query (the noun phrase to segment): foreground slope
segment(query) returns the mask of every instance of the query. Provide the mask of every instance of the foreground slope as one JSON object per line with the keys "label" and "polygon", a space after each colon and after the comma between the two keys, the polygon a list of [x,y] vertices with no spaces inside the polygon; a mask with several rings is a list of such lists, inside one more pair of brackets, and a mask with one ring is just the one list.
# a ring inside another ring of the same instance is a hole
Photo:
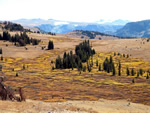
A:
{"label": "foreground slope", "polygon": [[148,106],[140,104],[132,103],[128,101],[122,100],[113,101],[111,100],[100,99],[99,101],[74,101],[60,102],[50,103],[38,101],[28,100],[25,102],[19,103],[21,102],[0,101],[0,113],[19,113],[17,112],[26,113],[30,113],[28,112],[37,113],[148,113],[150,110],[150,106]]}

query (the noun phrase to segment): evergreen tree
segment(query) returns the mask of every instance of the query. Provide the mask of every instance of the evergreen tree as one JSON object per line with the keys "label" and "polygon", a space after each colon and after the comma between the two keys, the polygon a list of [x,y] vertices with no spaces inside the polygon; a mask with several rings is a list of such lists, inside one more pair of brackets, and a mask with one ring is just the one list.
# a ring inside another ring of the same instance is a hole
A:
{"label": "evergreen tree", "polygon": [[14,42],[14,45],[18,45],[15,43],[18,42],[20,46],[26,46],[24,45],[32,43],[34,45],[38,45],[40,41],[40,40],[30,38],[32,39],[30,39],[26,33],[27,32],[20,33],[20,36],[19,34],[15,34],[15,36],[12,36],[6,31],[3,32],[3,37],[0,38],[0,40],[4,40],[12,42]]}
{"label": "evergreen tree", "polygon": [[146,80],[147,79],[149,79],[149,76],[147,72]]}
{"label": "evergreen tree", "polygon": [[18,73],[16,73],[16,77],[18,77]]}
{"label": "evergreen tree", "polygon": [[98,60],[96,60],[96,66],[98,66]]}
{"label": "evergreen tree", "polygon": [[119,76],[121,76],[121,64],[119,60],[119,62],[118,73]]}
{"label": "evergreen tree", "polygon": [[143,69],[139,69],[139,73],[142,77],[143,75]]}
{"label": "evergreen tree", "polygon": [[65,59],[67,55],[65,51],[63,57]]}
{"label": "evergreen tree", "polygon": [[58,69],[62,69],[62,62],[60,56],[58,56],[56,60],[55,68],[56,67]]}
{"label": "evergreen tree", "polygon": [[114,64],[113,67],[113,75],[116,75],[116,72]]}
{"label": "evergreen tree", "polygon": [[135,73],[133,67],[131,70],[131,74],[133,77]]}
{"label": "evergreen tree", "polygon": [[85,41],[76,46],[75,51],[76,55],[79,56],[82,62],[86,62],[89,58],[91,56],[94,54],[95,54],[95,50],[93,48],[93,51],[89,44],[89,39],[87,42],[85,39]]}
{"label": "evergreen tree", "polygon": [[137,79],[139,76],[139,72],[137,72]]}
{"label": "evergreen tree", "polygon": [[123,57],[125,57],[125,54],[123,54]]}
{"label": "evergreen tree", "polygon": [[91,70],[91,66],[87,65],[89,66],[87,67],[89,72],[91,72],[92,68]]}
{"label": "evergreen tree", "polygon": [[50,40],[48,44],[48,50],[54,49],[54,46],[53,41]]}
{"label": "evergreen tree", "polygon": [[0,35],[0,40],[3,40],[3,38],[1,34]]}
{"label": "evergreen tree", "polygon": [[25,70],[25,65],[23,65],[23,69]]}
{"label": "evergreen tree", "polygon": [[129,58],[129,55],[127,53],[127,58]]}
{"label": "evergreen tree", "polygon": [[2,54],[2,48],[0,48],[0,54]]}
{"label": "evergreen tree", "polygon": [[101,64],[99,64],[99,71],[101,71]]}
{"label": "evergreen tree", "polygon": [[103,70],[104,70],[109,73],[109,72],[113,72],[114,66],[113,60],[111,55],[109,61],[107,57],[106,57],[105,61],[103,63]]}
{"label": "evergreen tree", "polygon": [[0,63],[0,71],[2,71],[2,65]]}
{"label": "evergreen tree", "polygon": [[129,68],[127,66],[126,71],[127,76],[131,75],[130,74]]}
{"label": "evergreen tree", "polygon": [[1,61],[3,61],[3,56],[1,56]]}
{"label": "evergreen tree", "polygon": [[135,83],[135,81],[136,80],[132,79],[132,83]]}

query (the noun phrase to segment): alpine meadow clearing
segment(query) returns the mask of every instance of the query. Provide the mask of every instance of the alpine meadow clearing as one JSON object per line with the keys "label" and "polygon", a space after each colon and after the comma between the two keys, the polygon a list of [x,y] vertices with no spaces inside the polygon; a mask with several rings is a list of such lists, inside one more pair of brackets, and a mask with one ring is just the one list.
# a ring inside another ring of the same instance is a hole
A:
{"label": "alpine meadow clearing", "polygon": [[[99,98],[115,100],[122,99],[128,99],[132,102],[145,104],[150,105],[149,97],[150,93],[150,81],[149,76],[150,68],[149,50],[150,42],[145,39],[126,39],[104,40],[98,40],[94,39],[90,40],[89,39],[91,47],[95,49],[96,53],[89,58],[88,62],[91,68],[89,72],[88,67],[86,62],[81,64],[87,68],[79,71],[77,68],[71,69],[55,69],[55,61],[58,56],[63,57],[64,52],[68,53],[71,49],[75,54],[75,46],[84,41],[85,39],[72,38],[63,36],[54,36],[43,34],[32,33],[28,33],[29,37],[30,37],[42,40],[38,45],[33,46],[31,45],[27,45],[24,47],[18,47],[14,46],[11,42],[4,41],[0,41],[1,49],[2,47],[3,52],[1,56],[0,63],[3,67],[1,72],[0,70],[1,75],[6,76],[6,80],[4,84],[11,86],[17,94],[17,87],[23,87],[26,95],[26,98],[35,100],[39,100],[49,102],[60,102],[70,100],[88,100],[93,101],[101,99]],[[103,70],[104,66],[103,64],[106,58],[110,59],[111,56],[114,64],[115,73]],[[51,39],[54,43],[54,50],[47,50],[48,42]],[[119,61],[121,65],[120,77],[118,71]],[[127,75],[127,67],[129,71],[129,75]],[[14,35],[14,32],[10,33]],[[44,47],[44,49],[41,48]]]}

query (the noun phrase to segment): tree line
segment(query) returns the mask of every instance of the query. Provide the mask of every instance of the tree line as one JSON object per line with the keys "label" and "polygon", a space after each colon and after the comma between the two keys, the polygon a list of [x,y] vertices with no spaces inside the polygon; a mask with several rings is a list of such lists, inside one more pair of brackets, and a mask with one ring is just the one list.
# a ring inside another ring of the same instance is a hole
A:
{"label": "tree line", "polygon": [[20,46],[25,46],[27,44],[31,44],[32,42],[32,45],[38,45],[40,41],[40,40],[29,38],[29,36],[25,33],[27,32],[20,33],[20,36],[19,34],[15,34],[15,36],[11,36],[9,32],[8,31],[4,31],[2,36],[0,33],[0,40],[6,40],[7,41],[15,43],[13,44],[17,46],[17,45]]}

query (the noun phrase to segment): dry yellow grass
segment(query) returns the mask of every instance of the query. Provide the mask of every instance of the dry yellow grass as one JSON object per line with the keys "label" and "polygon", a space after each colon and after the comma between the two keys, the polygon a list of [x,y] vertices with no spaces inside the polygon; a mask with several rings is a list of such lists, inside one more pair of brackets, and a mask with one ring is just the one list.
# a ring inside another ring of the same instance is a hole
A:
{"label": "dry yellow grass", "polygon": [[[125,71],[126,67],[138,69],[142,67],[145,71],[150,69],[149,58],[150,57],[144,56],[149,54],[149,44],[150,42],[146,42],[146,40],[138,39],[128,39],[106,40],[91,40],[93,48],[95,48],[97,54],[93,56],[94,62],[94,66],[91,72],[83,72],[80,74],[75,68],[74,70],[68,69],[63,70],[59,69],[53,71],[51,67],[55,65],[51,63],[52,59],[54,62],[57,55],[62,55],[66,51],[73,50],[76,44],[84,40],[63,37],[46,35],[40,34],[30,33],[29,36],[33,38],[41,39],[42,41],[39,45],[35,46],[27,45],[28,50],[25,50],[24,47],[17,47],[13,46],[10,42],[6,42],[0,41],[0,44],[3,49],[4,60],[0,62],[3,66],[2,72],[0,74],[2,74],[8,78],[4,83],[4,84],[12,86],[13,89],[17,89],[17,87],[23,87],[28,98],[30,99],[46,101],[50,102],[72,100],[98,100],[99,98],[112,99],[126,99],[130,98],[132,102],[142,103],[145,104],[150,105],[149,99],[150,91],[150,86],[149,88],[150,81],[145,79],[145,77],[141,77],[135,80],[135,84],[132,83],[132,79],[135,78],[130,76],[128,77],[126,76]],[[96,67],[95,63],[98,58],[100,64],[102,63],[106,57],[110,57],[108,56],[112,55],[117,68],[118,59],[122,64],[122,76],[111,76],[111,73],[107,74],[106,72],[98,72],[98,67]],[[55,46],[54,50],[41,50],[41,46],[47,46],[49,40],[53,40]],[[128,54],[131,54],[132,56],[128,58],[117,56],[114,57],[112,52],[116,52]],[[139,44],[144,41],[146,44]],[[23,65],[25,65],[25,69],[23,69]],[[16,73],[20,74],[16,77]],[[138,59],[142,57],[144,59]],[[8,47],[5,45],[8,44]]]}

